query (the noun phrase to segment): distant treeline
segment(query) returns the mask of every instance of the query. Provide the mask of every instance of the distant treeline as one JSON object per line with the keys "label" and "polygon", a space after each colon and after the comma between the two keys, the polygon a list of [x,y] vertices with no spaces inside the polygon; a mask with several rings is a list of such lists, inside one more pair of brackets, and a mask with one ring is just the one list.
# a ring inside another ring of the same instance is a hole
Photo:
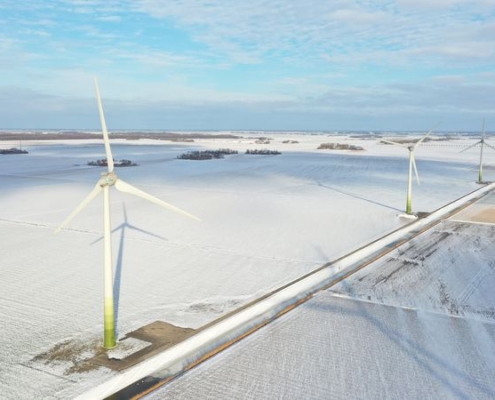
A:
{"label": "distant treeline", "polygon": [[[444,137],[434,138],[426,137],[423,141],[423,143],[429,142],[444,141],[449,141],[453,139],[457,140],[460,138],[454,137]],[[397,143],[404,144],[414,143],[419,139],[415,138],[394,138],[391,140]],[[381,141],[378,143],[382,144],[389,145],[391,144],[389,143]]]}
{"label": "distant treeline", "polygon": [[[191,142],[195,139],[238,139],[243,137],[238,135],[218,133],[199,133],[194,132],[188,133],[162,132],[142,132],[137,131],[133,132],[114,132],[110,134],[110,139],[124,139],[128,140],[147,139],[164,140],[176,142]],[[80,131],[68,131],[48,132],[44,133],[38,132],[10,132],[0,131],[0,141],[7,140],[69,140],[102,139],[102,133],[92,133]]]}
{"label": "distant treeline", "polygon": [[[135,166],[139,165],[135,163],[130,160],[124,159],[118,161],[114,160],[114,166],[117,167],[127,167]],[[93,161],[89,161],[86,165],[93,166],[104,167],[108,166],[108,163],[106,158],[104,159]]]}
{"label": "distant treeline", "polygon": [[282,153],[276,150],[270,150],[266,149],[258,150],[259,149],[252,150],[248,149],[245,154],[258,155],[279,155]]}
{"label": "distant treeline", "polygon": [[227,155],[238,154],[238,150],[224,149],[219,149],[217,150],[191,151],[177,155],[177,159],[190,160],[203,160],[220,159]]}
{"label": "distant treeline", "polygon": [[8,149],[0,149],[0,154],[28,154],[28,151],[16,148],[12,148]]}

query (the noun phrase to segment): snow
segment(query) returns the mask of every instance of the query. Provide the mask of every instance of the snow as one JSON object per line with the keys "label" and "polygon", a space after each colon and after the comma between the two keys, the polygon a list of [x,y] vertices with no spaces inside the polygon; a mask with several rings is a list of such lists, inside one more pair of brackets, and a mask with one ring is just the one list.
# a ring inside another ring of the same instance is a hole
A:
{"label": "snow", "polygon": [[[192,149],[228,147],[243,150],[257,147],[252,140],[205,140],[181,144],[148,140],[111,142],[115,158],[135,161],[141,166],[116,170],[117,174],[126,181],[201,218],[201,223],[189,220],[132,197],[112,191],[112,222],[116,229],[113,238],[119,337],[157,319],[177,325],[197,328],[278,287],[403,225],[397,215],[404,207],[407,169],[407,152],[403,149],[358,139],[338,138],[366,148],[365,152],[335,152],[315,150],[319,143],[331,141],[328,137],[290,134],[277,136],[273,143],[261,147],[281,150],[284,154],[277,156],[232,155],[220,160],[198,162],[175,159],[178,153]],[[99,340],[102,332],[102,199],[97,199],[72,221],[68,228],[55,236],[52,232],[89,192],[99,177],[101,169],[85,166],[86,162],[104,156],[102,142],[23,143],[29,154],[0,157],[0,237],[4,250],[1,263],[0,312],[4,326],[0,340],[0,390],[3,398],[72,398],[116,374],[103,368],[83,373],[67,373],[68,366],[32,361],[35,357],[66,341],[91,342]],[[477,154],[458,153],[458,147],[426,147],[417,149],[416,158],[423,185],[413,187],[413,209],[431,211],[475,189]],[[485,168],[486,180],[493,174],[493,165]],[[301,143],[288,145],[279,143],[288,138]]]}
{"label": "snow", "polygon": [[374,257],[396,243],[405,241],[432,223],[438,223],[446,214],[494,189],[494,185],[488,185],[443,207],[424,218],[403,227],[338,260],[299,280],[226,318],[166,351],[145,361],[83,394],[78,399],[104,398],[128,386],[128,382],[136,382],[148,376],[157,374],[161,377],[166,378],[185,370],[209,353],[230,343],[233,339],[242,337],[253,329],[271,321],[274,317],[285,310],[289,309],[302,299],[306,299],[316,293],[322,288],[330,285],[336,281],[342,276],[359,267],[368,260]]}
{"label": "snow", "polygon": [[495,325],[473,320],[468,320],[420,311],[388,306],[339,297],[327,292],[322,293],[218,355],[175,379],[150,395],[145,399],[230,399],[234,398],[253,399],[406,399],[428,399],[451,398],[492,399],[495,395]]}
{"label": "snow", "polygon": [[471,215],[471,209],[479,210],[479,205],[491,205],[493,210],[495,203],[495,195],[492,193],[464,211],[443,222],[382,258],[371,266],[360,271],[331,289],[335,293],[396,306],[415,308],[495,323],[495,297],[492,290],[495,285],[495,249],[493,245],[495,238],[495,224],[482,224],[458,221],[459,215]]}
{"label": "snow", "polygon": [[112,349],[107,352],[108,358],[121,360],[151,345],[152,343],[141,340],[129,337],[131,338],[126,338],[120,341],[118,346]]}

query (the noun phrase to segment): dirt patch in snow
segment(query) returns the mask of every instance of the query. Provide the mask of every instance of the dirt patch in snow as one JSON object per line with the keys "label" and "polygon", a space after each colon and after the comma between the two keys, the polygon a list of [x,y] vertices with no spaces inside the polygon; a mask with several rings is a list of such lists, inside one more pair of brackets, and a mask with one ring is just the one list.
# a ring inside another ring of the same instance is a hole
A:
{"label": "dirt patch in snow", "polygon": [[495,223],[495,209],[486,209],[482,211],[471,217],[470,220],[475,221],[473,222],[478,222]]}
{"label": "dirt patch in snow", "polygon": [[100,354],[104,354],[105,350],[101,345],[101,339],[96,339],[84,342],[77,339],[72,339],[56,344],[50,349],[34,357],[31,362],[44,370],[48,368],[49,370],[56,371],[60,374],[66,376],[71,374],[88,372],[99,368],[99,366],[88,362],[88,360]]}
{"label": "dirt patch in snow", "polygon": [[[45,370],[59,376],[68,376],[73,374],[89,372],[104,367],[119,371],[124,370],[188,338],[197,332],[193,329],[180,327],[161,321],[156,321],[129,333],[119,341],[116,349],[106,350],[102,345],[101,338],[85,341],[78,339],[71,339],[57,344],[48,350],[34,357],[29,363],[38,369]],[[132,340],[141,342],[146,345],[141,346],[128,354],[124,354]],[[122,353],[121,357],[114,356],[117,351]]]}
{"label": "dirt patch in snow", "polygon": [[126,357],[119,359],[113,358],[106,353],[99,354],[87,361],[93,364],[103,366],[117,371],[121,371],[126,369],[185,340],[194,335],[197,331],[193,329],[176,326],[162,321],[155,321],[132,332],[128,333],[122,342],[129,338],[137,339],[141,341],[150,343],[150,345]]}
{"label": "dirt patch in snow", "polygon": [[495,223],[495,205],[491,204],[474,204],[474,205],[454,216],[453,219],[459,221],[474,222],[491,223]]}

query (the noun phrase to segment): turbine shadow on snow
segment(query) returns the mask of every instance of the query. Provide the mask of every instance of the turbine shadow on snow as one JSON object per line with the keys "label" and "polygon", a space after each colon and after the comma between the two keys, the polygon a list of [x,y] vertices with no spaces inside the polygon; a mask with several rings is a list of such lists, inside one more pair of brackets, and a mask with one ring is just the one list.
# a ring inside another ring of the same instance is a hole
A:
{"label": "turbine shadow on snow", "polygon": [[314,250],[318,255],[318,256],[322,259],[318,261],[322,262],[321,261],[326,263],[327,262],[331,259],[330,258],[324,251],[320,245],[314,244],[312,246]]}
{"label": "turbine shadow on snow", "polygon": [[[114,276],[113,289],[115,312],[115,323],[116,335],[118,338],[118,330],[120,295],[123,262],[124,246],[125,241],[126,229],[130,229],[147,234],[147,235],[166,241],[167,239],[148,231],[136,227],[128,222],[128,217],[126,208],[124,202],[123,207],[124,222],[112,230],[112,234],[120,230],[120,237]],[[94,244],[104,239],[101,237],[90,244]]]}
{"label": "turbine shadow on snow", "polygon": [[[331,313],[335,312],[339,314],[343,313],[366,319],[373,327],[377,329],[393,343],[432,376],[436,378],[445,387],[449,389],[455,398],[463,399],[467,399],[471,398],[469,393],[462,391],[466,383],[470,385],[491,398],[495,398],[495,390],[491,389],[485,384],[477,380],[464,371],[456,367],[438,355],[425,348],[418,345],[412,337],[413,335],[395,330],[392,324],[388,324],[366,310],[365,304],[352,288],[352,284],[344,280],[339,283],[346,288],[341,292],[335,292],[349,297],[353,305],[357,305],[357,309],[331,304],[329,301],[324,304],[316,304],[311,301],[307,302],[305,306],[317,310]],[[375,302],[369,302],[377,307],[394,307]],[[453,385],[452,378],[457,379],[458,382],[464,382],[457,385]],[[401,310],[399,311],[414,312],[413,310]],[[451,374],[450,380],[448,374]]]}
{"label": "turbine shadow on snow", "polygon": [[341,190],[324,184],[319,181],[316,181],[316,185],[348,196],[376,205],[393,210],[398,212],[402,212],[402,210],[396,208],[367,198],[363,197],[359,195]]}
{"label": "turbine shadow on snow", "polygon": [[[123,206],[124,222],[122,223],[110,232],[114,233],[120,230],[124,230],[127,228],[137,231],[156,238],[161,240],[166,241],[167,239],[160,236],[149,231],[144,230],[133,225],[128,223],[127,213],[126,208],[124,203]],[[103,239],[103,237],[101,237],[89,244],[91,245],[95,244]]]}

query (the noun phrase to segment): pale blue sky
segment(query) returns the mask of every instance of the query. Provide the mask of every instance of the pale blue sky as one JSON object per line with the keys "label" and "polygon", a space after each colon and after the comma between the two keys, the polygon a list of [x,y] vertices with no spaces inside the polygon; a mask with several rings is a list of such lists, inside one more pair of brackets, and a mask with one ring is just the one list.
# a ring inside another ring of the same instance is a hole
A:
{"label": "pale blue sky", "polygon": [[488,130],[495,130],[495,0],[161,0],[0,0],[0,128],[38,128],[95,129],[99,124],[92,79],[98,76],[109,129],[367,130],[426,130],[440,120],[442,130],[480,130],[482,118],[486,115]]}

